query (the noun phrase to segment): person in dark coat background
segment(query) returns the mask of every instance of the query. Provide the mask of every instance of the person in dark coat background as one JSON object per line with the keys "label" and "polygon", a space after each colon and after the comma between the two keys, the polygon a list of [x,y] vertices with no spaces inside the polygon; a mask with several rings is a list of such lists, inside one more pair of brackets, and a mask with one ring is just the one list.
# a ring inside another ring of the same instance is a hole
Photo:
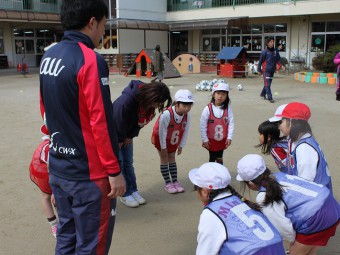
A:
{"label": "person in dark coat background", "polygon": [[155,50],[155,56],[154,69],[154,73],[156,73],[155,78],[152,80],[153,82],[157,80],[157,78],[160,83],[164,78],[164,60],[162,52],[160,50],[160,46],[158,45],[156,45]]}

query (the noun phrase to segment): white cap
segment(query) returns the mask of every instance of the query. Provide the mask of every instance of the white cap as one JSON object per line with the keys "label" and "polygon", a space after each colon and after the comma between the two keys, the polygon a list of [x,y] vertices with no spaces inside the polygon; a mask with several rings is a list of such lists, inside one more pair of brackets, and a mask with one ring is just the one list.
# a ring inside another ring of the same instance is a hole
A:
{"label": "white cap", "polygon": [[275,112],[274,116],[270,118],[269,119],[270,122],[276,122],[282,120],[282,116],[281,116],[283,111],[287,105],[288,104],[283,104],[285,105],[280,105]]}
{"label": "white cap", "polygon": [[266,168],[265,163],[263,159],[260,155],[254,154],[248,154],[239,160],[237,166],[237,170],[238,174],[236,178],[236,180],[241,181],[251,181],[255,179],[260,175],[265,172]]}
{"label": "white cap", "polygon": [[212,94],[216,91],[229,91],[229,85],[226,83],[222,82],[218,82],[214,84],[212,90]]}
{"label": "white cap", "polygon": [[174,98],[176,102],[194,102],[192,92],[188,90],[180,89],[182,90],[178,90],[175,95]]}
{"label": "white cap", "polygon": [[53,43],[46,47],[44,49],[45,52],[57,44],[57,42],[53,42]]}
{"label": "white cap", "polygon": [[215,190],[225,188],[229,185],[231,181],[231,177],[227,168],[224,166],[218,163],[213,162],[209,162],[202,165],[198,168],[192,169],[189,173],[189,178],[191,182],[195,185],[199,187],[204,188]]}

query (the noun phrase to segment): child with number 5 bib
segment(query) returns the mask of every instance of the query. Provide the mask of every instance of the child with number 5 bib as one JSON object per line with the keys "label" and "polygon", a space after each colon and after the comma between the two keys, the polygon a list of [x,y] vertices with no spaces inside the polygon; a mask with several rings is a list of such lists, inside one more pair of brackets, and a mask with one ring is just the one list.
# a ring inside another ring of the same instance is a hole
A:
{"label": "child with number 5 bib", "polygon": [[255,154],[248,154],[238,161],[237,168],[238,175],[236,179],[242,182],[250,189],[259,192],[256,199],[257,203],[262,207],[263,214],[267,216],[270,221],[276,228],[284,239],[290,242],[290,254],[293,255],[299,254],[316,255],[320,246],[326,246],[329,239],[335,235],[337,226],[340,222],[340,206],[333,196],[329,189],[323,185],[308,181],[300,177],[279,172],[273,174],[266,166],[262,157]]}
{"label": "child with number 5 bib", "polygon": [[231,144],[232,139],[234,131],[234,119],[232,110],[230,106],[229,89],[229,85],[222,82],[220,82],[213,85],[212,92],[212,97],[211,101],[204,109],[201,116],[200,123],[201,133],[202,147],[206,148],[209,152],[209,162],[215,162],[223,164],[223,151],[228,148]]}
{"label": "child with number 5 bib", "polygon": [[171,106],[160,115],[154,126],[151,140],[158,151],[160,158],[160,170],[165,182],[165,190],[171,194],[183,192],[184,190],[183,186],[177,181],[177,167],[175,159],[175,154],[179,155],[182,153],[182,149],[186,143],[188,132],[190,125],[190,116],[189,112],[194,102],[192,94],[189,90],[178,90],[175,95],[175,100],[172,106]]}
{"label": "child with number 5 bib", "polygon": [[281,255],[285,254],[280,234],[270,222],[260,211],[260,207],[256,204],[241,197],[230,185],[231,177],[227,168],[220,164],[213,162],[203,164],[200,168],[192,169],[189,173],[189,178],[194,185],[197,196],[205,205],[200,217],[197,240],[198,244],[196,251],[196,255],[213,255],[217,254],[226,255]]}

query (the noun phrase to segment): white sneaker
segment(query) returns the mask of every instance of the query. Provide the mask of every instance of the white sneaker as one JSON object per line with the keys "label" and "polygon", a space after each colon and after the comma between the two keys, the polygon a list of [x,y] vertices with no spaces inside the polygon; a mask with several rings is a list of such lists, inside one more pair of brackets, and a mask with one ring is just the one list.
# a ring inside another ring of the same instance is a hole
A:
{"label": "white sneaker", "polygon": [[121,203],[122,203],[128,207],[135,208],[133,207],[138,207],[139,205],[139,204],[134,198],[131,194],[130,196],[122,197],[120,197],[120,199]]}
{"label": "white sneaker", "polygon": [[146,202],[146,200],[142,197],[138,191],[136,191],[132,193],[133,198],[141,205],[141,204],[145,204]]}

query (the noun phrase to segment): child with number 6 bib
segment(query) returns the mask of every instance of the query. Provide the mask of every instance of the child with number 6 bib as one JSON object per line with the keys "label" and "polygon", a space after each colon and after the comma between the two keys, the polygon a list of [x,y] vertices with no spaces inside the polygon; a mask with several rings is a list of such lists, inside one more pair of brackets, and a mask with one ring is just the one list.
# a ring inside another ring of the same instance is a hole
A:
{"label": "child with number 6 bib", "polygon": [[225,255],[281,255],[285,254],[280,234],[265,216],[260,212],[260,208],[256,203],[246,200],[237,193],[230,185],[231,177],[227,168],[220,164],[213,162],[203,164],[200,168],[192,169],[189,173],[189,178],[194,185],[197,196],[205,205],[200,217],[197,240],[198,244],[196,251],[196,255],[214,255],[218,254]]}
{"label": "child with number 6 bib", "polygon": [[232,110],[230,106],[229,89],[229,85],[222,82],[220,82],[213,85],[212,92],[212,97],[211,101],[204,109],[201,116],[200,123],[201,133],[202,147],[206,148],[209,152],[209,162],[215,162],[223,164],[223,151],[228,148],[231,144],[232,139],[234,130],[234,119]]}
{"label": "child with number 6 bib", "polygon": [[157,120],[154,126],[151,140],[158,151],[160,158],[160,170],[165,182],[165,190],[171,194],[183,192],[184,190],[183,186],[177,181],[177,167],[175,159],[175,154],[180,155],[187,139],[188,132],[190,125],[190,116],[189,112],[194,102],[192,94],[189,90],[178,90],[175,95],[175,103],[163,112]]}

